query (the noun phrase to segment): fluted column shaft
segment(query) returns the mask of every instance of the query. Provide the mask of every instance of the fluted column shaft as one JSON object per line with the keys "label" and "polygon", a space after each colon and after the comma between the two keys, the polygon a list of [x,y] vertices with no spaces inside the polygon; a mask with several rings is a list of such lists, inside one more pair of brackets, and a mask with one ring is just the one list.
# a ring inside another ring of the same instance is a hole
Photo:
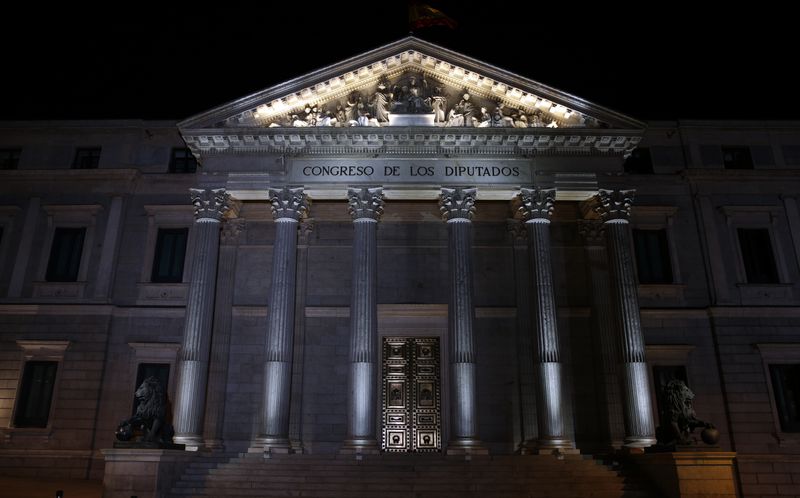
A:
{"label": "fluted column shaft", "polygon": [[475,451],[481,448],[478,438],[475,346],[473,328],[474,315],[473,300],[472,233],[471,219],[474,212],[476,189],[443,188],[440,200],[440,208],[447,223],[448,231],[449,268],[450,288],[448,318],[449,357],[451,373],[451,433],[447,452]]}
{"label": "fluted column shaft", "polygon": [[512,227],[512,232],[515,239],[514,249],[516,293],[517,321],[517,356],[519,384],[520,410],[522,436],[519,451],[524,454],[529,452],[536,447],[536,441],[538,437],[538,422],[536,402],[537,387],[535,382],[536,376],[531,315],[531,294],[530,271],[525,223],[515,221]]}
{"label": "fluted column shaft", "polygon": [[244,227],[244,219],[229,219],[223,225],[221,236],[222,245],[219,250],[216,295],[208,381],[204,436],[206,448],[217,449],[224,449],[223,434],[224,413],[227,383],[232,317],[232,312],[237,246],[237,241]]}
{"label": "fluted column shaft", "polygon": [[376,437],[376,384],[378,348],[377,321],[377,224],[383,209],[383,193],[381,188],[352,188],[348,190],[349,208],[354,224],[352,283],[350,314],[350,359],[348,425],[348,436],[343,449],[347,451],[377,451],[378,445]]}
{"label": "fluted column shaft", "polygon": [[220,221],[224,212],[228,209],[229,196],[224,189],[190,189],[195,210],[194,244],[192,248],[192,279],[188,291],[183,339],[178,368],[178,385],[173,416],[175,431],[174,442],[187,445],[187,449],[198,449],[202,444],[203,416],[205,408],[205,399],[212,325],[216,275],[219,246]]}
{"label": "fluted column shaft", "polygon": [[624,446],[631,448],[638,448],[650,446],[656,442],[647,366],[645,356],[645,344],[640,321],[638,294],[638,287],[634,273],[629,222],[633,191],[611,191],[601,190],[598,195],[599,205],[596,210],[603,217],[607,243],[613,301],[618,325],[618,335],[617,339],[621,365],[620,372],[625,430]]}
{"label": "fluted column shaft", "polygon": [[265,452],[276,451],[289,451],[290,445],[288,440],[291,383],[293,334],[295,305],[296,267],[296,257],[298,221],[307,209],[305,195],[300,188],[284,188],[280,190],[270,188],[270,194],[276,229],[273,250],[273,261],[269,302],[268,326],[265,348],[264,383],[260,430],[256,443],[263,446]]}
{"label": "fluted column shaft", "polygon": [[564,392],[563,366],[561,360],[557,327],[556,307],[550,247],[550,218],[552,214],[555,197],[555,189],[522,189],[520,196],[522,203],[520,211],[524,219],[528,237],[532,291],[532,318],[536,348],[535,359],[537,378],[537,398],[538,432],[537,447],[544,450],[552,449],[573,448],[574,445],[567,432]]}
{"label": "fluted column shaft", "polygon": [[600,376],[596,384],[601,395],[599,406],[604,427],[607,432],[607,442],[610,447],[618,448],[623,444],[624,428],[618,371],[618,356],[616,350],[617,345],[615,337],[614,314],[611,298],[608,291],[610,284],[603,226],[601,221],[582,221],[580,225],[580,230],[586,242],[585,251],[590,271],[592,294],[592,316],[601,355]]}

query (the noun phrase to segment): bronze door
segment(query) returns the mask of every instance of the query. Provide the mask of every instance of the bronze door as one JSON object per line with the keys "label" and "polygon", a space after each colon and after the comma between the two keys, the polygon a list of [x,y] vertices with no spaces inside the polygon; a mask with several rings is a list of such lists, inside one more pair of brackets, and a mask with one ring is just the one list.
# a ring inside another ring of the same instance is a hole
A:
{"label": "bronze door", "polygon": [[440,413],[441,399],[440,390],[439,337],[385,337],[383,341],[382,380],[382,414],[383,418],[382,439],[382,450],[389,452],[437,452],[441,450],[441,417]]}

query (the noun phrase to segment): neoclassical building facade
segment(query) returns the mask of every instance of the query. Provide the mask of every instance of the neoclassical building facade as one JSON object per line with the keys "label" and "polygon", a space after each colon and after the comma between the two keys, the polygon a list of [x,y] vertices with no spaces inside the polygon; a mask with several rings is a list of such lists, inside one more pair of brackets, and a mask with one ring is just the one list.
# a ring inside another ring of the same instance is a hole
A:
{"label": "neoclassical building facade", "polygon": [[5,122],[0,140],[0,456],[9,472],[36,474],[55,464],[73,478],[102,475],[102,449],[111,446],[117,422],[131,415],[135,387],[148,375],[160,379],[171,400],[175,439],[189,450],[252,453],[362,454],[431,452],[454,455],[637,452],[654,444],[667,381],[680,378],[694,391],[696,415],[720,429],[720,450],[737,452],[738,487],[745,496],[790,493],[793,473],[800,475],[800,326],[800,217],[797,206],[800,122],[642,122],[435,45],[410,37],[176,123],[147,121]]}

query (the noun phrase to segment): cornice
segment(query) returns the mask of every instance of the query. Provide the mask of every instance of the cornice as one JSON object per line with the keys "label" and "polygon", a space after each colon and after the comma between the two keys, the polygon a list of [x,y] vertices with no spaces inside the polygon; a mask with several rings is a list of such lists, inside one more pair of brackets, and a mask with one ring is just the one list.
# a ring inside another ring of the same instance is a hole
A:
{"label": "cornice", "polygon": [[248,128],[202,129],[184,131],[184,139],[191,150],[198,156],[234,153],[252,154],[256,153],[348,155],[356,154],[451,155],[516,155],[520,156],[543,155],[587,155],[626,154],[638,145],[642,138],[643,130],[622,130],[577,128],[543,129],[496,128],[492,129],[468,128],[401,128]]}

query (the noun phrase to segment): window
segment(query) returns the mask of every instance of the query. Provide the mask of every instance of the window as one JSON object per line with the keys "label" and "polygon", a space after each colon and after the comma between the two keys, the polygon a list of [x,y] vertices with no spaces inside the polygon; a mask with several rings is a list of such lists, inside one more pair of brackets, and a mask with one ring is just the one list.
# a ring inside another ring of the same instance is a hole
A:
{"label": "window", "polygon": [[196,172],[197,166],[197,161],[189,148],[174,148],[172,152],[169,168],[169,173],[192,173]]}
{"label": "window", "polygon": [[626,160],[624,164],[624,170],[626,173],[637,174],[653,174],[653,165],[649,148],[641,148],[641,147],[633,150],[630,156]]}
{"label": "window", "polygon": [[666,229],[633,229],[633,237],[639,281],[640,284],[673,284],[673,274],[670,259]]}
{"label": "window", "polygon": [[99,163],[101,148],[78,148],[72,166],[73,169],[95,169],[99,167]]}
{"label": "window", "polygon": [[[154,377],[158,379],[165,394],[168,393],[170,364],[166,363],[140,363],[137,370],[137,378],[135,388],[137,390],[144,380],[150,377]],[[135,414],[138,406],[138,400],[134,397],[132,414]]]}
{"label": "window", "polygon": [[728,147],[722,146],[722,152],[723,164],[725,169],[753,169],[753,163],[749,147]]}
{"label": "window", "polygon": [[21,149],[0,149],[0,170],[13,170],[17,169],[20,157]]}
{"label": "window", "polygon": [[14,420],[15,427],[46,427],[48,422],[58,363],[57,361],[27,361],[25,365]]}
{"label": "window", "polygon": [[657,410],[660,418],[662,418],[663,410],[668,409],[668,403],[665,398],[664,391],[665,387],[670,381],[675,379],[680,380],[688,385],[686,368],[682,365],[657,365],[652,367],[653,375],[653,382],[655,390]]}
{"label": "window", "polygon": [[174,228],[172,229],[159,229],[158,232],[151,278],[151,282],[170,283],[177,283],[182,281],[187,239],[188,237],[188,228]]}
{"label": "window", "polygon": [[779,279],[769,232],[768,228],[738,228],[737,231],[741,253],[747,279],[747,283],[780,283]]}
{"label": "window", "polygon": [[57,227],[54,232],[49,261],[45,277],[46,281],[51,282],[72,282],[77,281],[80,267],[83,246],[86,230],[86,228],[73,228]]}
{"label": "window", "polygon": [[769,366],[769,371],[775,403],[782,432],[800,432],[800,364],[773,364]]}

